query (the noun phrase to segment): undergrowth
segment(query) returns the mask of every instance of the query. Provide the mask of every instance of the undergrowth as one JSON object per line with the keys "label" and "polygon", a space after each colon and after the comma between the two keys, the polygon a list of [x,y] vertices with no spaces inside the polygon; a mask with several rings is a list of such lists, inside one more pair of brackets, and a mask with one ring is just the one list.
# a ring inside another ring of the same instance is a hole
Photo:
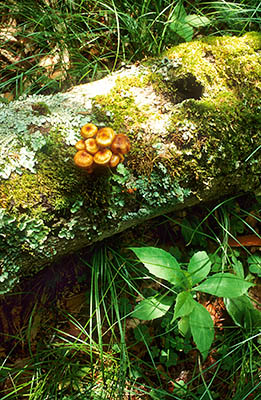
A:
{"label": "undergrowth", "polygon": [[[233,198],[204,210],[168,216],[136,232],[131,230],[117,241],[104,242],[78,257],[77,262],[82,266],[75,276],[73,288],[64,287],[60,298],[50,298],[49,289],[59,281],[59,272],[55,271],[53,279],[43,281],[46,290],[39,291],[36,286],[14,296],[13,308],[1,305],[0,385],[1,399],[28,399],[32,400],[117,399],[189,399],[205,400],[210,399],[257,400],[260,392],[260,296],[256,290],[260,281],[261,256],[257,246],[252,247],[240,242],[241,235],[249,235],[260,240],[260,201]],[[1,74],[0,91],[8,101],[23,94],[38,93],[53,93],[67,88],[72,85],[91,81],[143,58],[160,55],[166,49],[183,41],[189,41],[202,35],[238,35],[260,28],[260,4],[259,0],[239,1],[157,1],[71,0],[59,1],[55,0],[21,1],[6,0],[0,3]],[[229,271],[254,286],[235,303],[214,295],[196,292],[192,299],[207,310],[213,321],[214,337],[206,357],[202,358],[192,337],[182,333],[181,324],[173,318],[174,300],[165,313],[154,320],[134,318],[134,308],[145,299],[169,293],[176,298],[178,291],[169,285],[168,280],[152,275],[128,248],[148,246],[162,248],[175,258],[184,271],[195,253],[205,251],[211,262],[209,276]],[[29,309],[25,307],[29,290],[30,294]],[[13,326],[9,320],[11,314]]]}
{"label": "undergrowth", "polygon": [[184,41],[189,41],[201,35],[216,35],[231,34],[240,35],[251,30],[258,30],[260,26],[260,4],[259,0],[243,1],[187,1],[179,0],[141,1],[87,0],[89,1],[71,0],[60,1],[56,0],[25,1],[21,0],[0,2],[0,30],[1,48],[0,52],[1,72],[0,92],[9,100],[22,94],[37,93],[53,93],[73,85],[98,79],[112,71],[135,61],[151,56],[157,56],[170,47]]}
{"label": "undergrowth", "polygon": [[[151,225],[127,232],[119,240],[103,242],[77,258],[81,267],[76,276],[76,281],[70,290],[64,288],[62,297],[58,300],[53,298],[51,303],[47,301],[51,286],[40,293],[36,286],[34,301],[26,321],[18,331],[2,334],[0,381],[1,399],[136,399],[257,399],[260,388],[260,329],[261,325],[260,298],[256,289],[259,282],[261,259],[259,249],[242,242],[242,238],[252,235],[260,240],[260,201],[251,202],[245,197],[226,200],[218,205],[207,210],[196,208],[189,215],[184,212],[158,219]],[[156,319],[137,316],[137,308],[145,299],[168,295],[177,298],[178,291],[163,276],[160,280],[139,261],[128,248],[135,245],[138,250],[150,245],[162,249],[177,260],[184,272],[195,254],[208,254],[211,265],[208,278],[227,271],[254,285],[243,297],[232,298],[232,287],[227,294],[228,298],[196,292],[192,299],[212,316],[214,330],[214,338],[207,352],[201,356],[195,336],[184,333],[184,326],[173,317],[174,309],[172,303],[164,311],[156,306]],[[13,319],[18,322],[19,306],[12,311]],[[227,300],[237,300],[235,309]],[[242,247],[233,247],[240,239]]]}

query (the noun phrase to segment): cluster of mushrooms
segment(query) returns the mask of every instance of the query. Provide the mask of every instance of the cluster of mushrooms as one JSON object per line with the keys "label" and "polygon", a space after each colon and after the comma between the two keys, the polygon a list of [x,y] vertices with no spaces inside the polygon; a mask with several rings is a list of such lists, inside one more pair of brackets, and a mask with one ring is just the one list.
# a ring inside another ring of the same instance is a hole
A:
{"label": "cluster of mushrooms", "polygon": [[97,166],[102,166],[114,168],[120,163],[124,161],[124,156],[130,149],[130,142],[128,137],[124,134],[116,134],[112,128],[106,127],[99,129],[93,123],[87,123],[81,129],[81,136],[84,138],[80,140],[75,145],[77,152],[74,157],[74,161],[77,166],[84,169],[89,173],[92,173]]}

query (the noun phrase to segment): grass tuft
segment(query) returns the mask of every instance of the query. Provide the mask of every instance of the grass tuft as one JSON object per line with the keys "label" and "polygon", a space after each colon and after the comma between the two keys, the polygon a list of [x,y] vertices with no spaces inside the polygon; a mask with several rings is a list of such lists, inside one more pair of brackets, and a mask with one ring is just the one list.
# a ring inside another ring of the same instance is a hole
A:
{"label": "grass tuft", "polygon": [[[70,86],[98,79],[112,71],[128,64],[147,57],[159,55],[168,48],[185,40],[190,40],[202,34],[216,35],[231,34],[240,35],[250,30],[257,30],[260,26],[260,2],[255,0],[249,1],[215,1],[211,2],[174,0],[170,2],[166,0],[154,1],[148,0],[139,2],[106,0],[71,1],[45,0],[37,1],[7,0],[0,3],[0,36],[2,44],[0,52],[1,71],[0,76],[0,91],[9,99],[23,94],[40,93],[48,94],[67,89]],[[188,17],[191,24],[186,22]]]}

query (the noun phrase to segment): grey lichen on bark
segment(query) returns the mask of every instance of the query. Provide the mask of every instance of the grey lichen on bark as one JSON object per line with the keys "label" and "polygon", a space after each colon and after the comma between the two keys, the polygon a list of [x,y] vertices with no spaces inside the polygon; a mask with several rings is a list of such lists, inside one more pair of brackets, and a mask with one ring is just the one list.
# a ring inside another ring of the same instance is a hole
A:
{"label": "grey lichen on bark", "polygon": [[[77,86],[67,92],[50,96],[36,95],[21,98],[8,104],[0,103],[0,255],[1,259],[0,294],[11,290],[21,277],[35,273],[44,265],[63,255],[109,236],[157,215],[223,196],[245,191],[260,190],[261,149],[260,108],[260,60],[261,34],[249,33],[242,37],[206,38],[177,46],[167,51],[163,56],[115,73],[99,81]],[[88,122],[94,122],[98,127],[109,126],[129,136],[132,146],[125,163],[120,165],[116,170],[103,169],[89,175],[78,169],[73,163],[74,145],[80,137],[80,127]]]}

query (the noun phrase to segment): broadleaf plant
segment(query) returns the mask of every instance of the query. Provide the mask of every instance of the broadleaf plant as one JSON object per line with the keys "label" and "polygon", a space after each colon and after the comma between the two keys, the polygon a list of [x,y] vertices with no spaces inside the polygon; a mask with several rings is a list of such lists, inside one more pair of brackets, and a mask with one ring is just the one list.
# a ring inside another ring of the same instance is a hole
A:
{"label": "broadleaf plant", "polygon": [[[167,295],[159,295],[142,300],[134,309],[132,316],[144,320],[150,320],[161,317],[169,311],[172,305],[174,305],[174,311],[172,321],[179,319],[178,324],[179,330],[181,334],[186,335],[191,334],[195,343],[203,358],[206,358],[214,338],[214,327],[212,319],[207,309],[193,298],[196,291],[205,292],[220,297],[225,297],[228,299],[237,299],[246,294],[248,290],[253,284],[238,276],[231,273],[217,273],[208,277],[211,269],[211,261],[208,255],[205,251],[196,252],[191,258],[186,272],[174,256],[161,249],[153,247],[130,248],[152,275],[169,282],[178,294],[177,296]],[[227,302],[230,309],[232,303]]]}
{"label": "broadleaf plant", "polygon": [[186,11],[182,3],[183,2],[179,2],[174,9],[169,27],[170,30],[178,35],[186,41],[191,41],[193,37],[194,32],[193,28],[197,28],[204,27],[210,24],[212,22],[205,16],[193,14],[187,15]]}
{"label": "broadleaf plant", "polygon": [[131,316],[136,317],[140,319],[147,320],[153,320],[153,319],[161,317],[166,314],[166,313],[169,309],[173,303],[175,297],[171,296],[160,296],[156,297],[151,297],[147,298],[138,304]]}
{"label": "broadleaf plant", "polygon": [[249,269],[250,273],[255,274],[259,277],[261,277],[261,255],[259,254],[254,254],[250,256],[249,256],[247,260],[249,265]]}

